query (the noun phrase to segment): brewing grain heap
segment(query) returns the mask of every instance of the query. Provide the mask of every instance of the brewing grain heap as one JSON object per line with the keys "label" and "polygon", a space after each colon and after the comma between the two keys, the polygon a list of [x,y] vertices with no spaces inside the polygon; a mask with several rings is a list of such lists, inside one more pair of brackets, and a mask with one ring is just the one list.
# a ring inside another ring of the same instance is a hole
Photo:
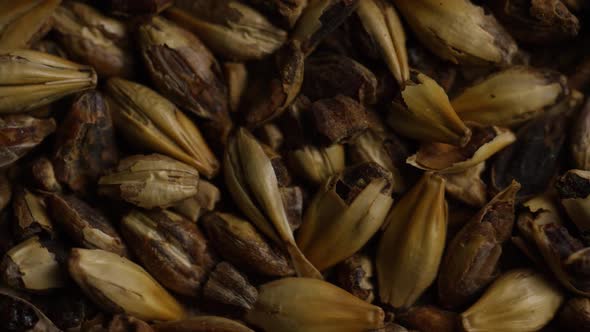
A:
{"label": "brewing grain heap", "polygon": [[10,332],[254,332],[456,332],[590,331],[590,101],[584,97],[590,90],[590,5],[584,0],[114,0],[104,1],[0,0],[0,330]]}

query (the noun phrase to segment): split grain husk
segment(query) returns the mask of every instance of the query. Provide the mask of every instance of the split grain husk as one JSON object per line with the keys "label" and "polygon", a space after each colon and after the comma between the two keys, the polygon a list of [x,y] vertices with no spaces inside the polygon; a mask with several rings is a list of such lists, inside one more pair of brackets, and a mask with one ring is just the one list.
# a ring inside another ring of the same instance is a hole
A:
{"label": "split grain husk", "polygon": [[48,136],[56,130],[56,121],[52,118],[44,119],[40,119],[25,115],[10,115],[0,118],[0,142],[2,142],[0,149],[0,167],[4,167],[13,164],[38,145]]}
{"label": "split grain husk", "polygon": [[127,247],[111,223],[105,216],[102,211],[92,207],[85,202],[73,195],[66,195],[58,193],[44,192],[44,200],[47,205],[51,220],[57,224],[74,242],[81,246],[92,249],[102,249],[123,256],[127,256]]}
{"label": "split grain husk", "polygon": [[530,258],[548,268],[564,287],[573,292],[585,296],[590,295],[590,284],[587,279],[588,271],[588,260],[590,256],[590,250],[577,238],[571,235],[568,230],[564,227],[557,207],[546,196],[540,196],[523,203],[528,210],[524,210],[518,217],[517,225],[521,235],[515,242]]}
{"label": "split grain husk", "polygon": [[306,210],[303,223],[297,235],[297,244],[307,258],[318,270],[323,271],[330,267],[351,256],[365,245],[381,226],[393,202],[391,182],[391,173],[374,163],[366,163],[346,169],[343,173],[334,176],[329,179],[319,188],[318,192]]}
{"label": "split grain husk", "polygon": [[401,135],[421,141],[431,141],[445,143],[460,146],[466,145],[471,136],[471,131],[458,116],[450,103],[445,91],[433,80],[422,73],[412,72],[411,79],[407,81],[405,87],[401,92],[403,103],[394,102],[387,118],[388,123],[395,131]]}
{"label": "split grain husk", "polygon": [[590,239],[590,172],[581,170],[568,170],[565,174],[558,178],[555,184],[562,205],[570,218],[577,227],[584,239]]}
{"label": "split grain husk", "polygon": [[368,303],[373,303],[375,296],[373,277],[374,269],[371,257],[364,254],[358,254],[358,253],[339,263],[336,267],[336,284],[358,298]]}
{"label": "split grain husk", "polygon": [[301,92],[312,101],[335,97],[340,94],[354,99],[364,105],[371,105],[377,103],[377,79],[374,73],[362,64],[349,57],[341,55],[318,55],[314,54],[306,59],[305,64],[304,78]]}
{"label": "split grain husk", "polygon": [[310,1],[303,11],[292,34],[291,38],[297,41],[301,44],[301,48],[304,54],[308,55],[316,48],[320,41],[344,22],[346,18],[356,10],[360,1],[358,0],[318,0],[316,1]]}
{"label": "split grain husk", "polygon": [[464,146],[460,147],[442,143],[423,143],[417,153],[411,156],[407,159],[407,163],[418,168],[429,171],[435,171],[441,174],[462,172],[483,162],[512,143],[516,141],[516,136],[508,129],[496,127],[487,127],[471,126],[471,138]]}
{"label": "split grain husk", "polygon": [[40,197],[34,194],[25,188],[21,187],[16,187],[14,191],[14,195],[12,203],[14,219],[15,221],[13,231],[15,235],[21,239],[25,239],[35,235],[54,237],[55,233],[53,225],[47,213],[46,208]]}
{"label": "split grain husk", "polygon": [[135,59],[132,54],[129,46],[131,37],[125,24],[117,20],[104,15],[92,7],[83,3],[71,1],[65,3],[58,7],[53,15],[54,25],[58,41],[72,59],[88,64],[94,68],[101,77],[111,77],[115,76],[128,77],[134,76]]}
{"label": "split grain husk", "polygon": [[276,243],[283,246],[289,254],[297,273],[302,276],[322,277],[319,273],[304,256],[296,245],[279,188],[279,184],[272,164],[264,149],[250,133],[245,128],[241,128],[230,138],[224,157],[224,173],[226,183],[236,203],[242,211],[258,228],[262,232]]}
{"label": "split grain husk", "polygon": [[90,91],[82,94],[76,98],[69,112],[64,119],[56,134],[56,141],[52,160],[55,172],[55,176],[60,182],[65,184],[74,192],[85,194],[89,192],[100,175],[104,174],[105,170],[115,166],[118,160],[118,153],[112,121],[108,105],[102,94],[96,91]]}
{"label": "split grain husk", "polygon": [[2,280],[11,287],[31,292],[46,292],[67,286],[66,272],[62,269],[62,264],[65,259],[65,252],[57,243],[47,240],[42,240],[37,236],[33,236],[17,245],[8,251],[0,263],[0,268]]}
{"label": "split grain husk", "polygon": [[143,24],[139,27],[139,39],[142,57],[154,84],[163,94],[180,107],[208,121],[207,125],[214,129],[213,135],[223,143],[226,139],[232,126],[229,115],[228,94],[222,71],[216,59],[197,37],[187,31],[160,17],[154,17],[150,22]]}

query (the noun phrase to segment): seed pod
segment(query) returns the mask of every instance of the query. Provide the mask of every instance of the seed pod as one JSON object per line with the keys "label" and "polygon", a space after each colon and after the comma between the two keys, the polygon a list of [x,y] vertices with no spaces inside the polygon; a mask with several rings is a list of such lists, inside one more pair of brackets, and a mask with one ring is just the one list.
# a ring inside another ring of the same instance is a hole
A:
{"label": "seed pod", "polygon": [[413,329],[420,331],[454,332],[456,329],[458,315],[453,312],[442,310],[433,306],[428,305],[426,306],[416,306],[411,308],[407,311],[396,315],[395,319],[406,326]]}
{"label": "seed pod", "polygon": [[515,198],[520,186],[517,182],[513,182],[510,186],[496,196],[473,217],[454,237],[447,249],[441,265],[438,282],[439,302],[446,308],[458,308],[463,306],[476,296],[497,276],[499,259],[502,252],[502,244],[510,239],[515,218]]}
{"label": "seed pod", "polygon": [[237,112],[241,104],[242,98],[246,90],[248,83],[248,72],[246,67],[244,63],[232,62],[226,62],[222,64],[224,76],[227,87],[229,99],[229,109],[233,112]]}
{"label": "seed pod", "polygon": [[301,92],[312,100],[316,100],[336,97],[339,94],[352,98],[364,105],[371,105],[376,103],[377,99],[377,78],[370,70],[360,63],[348,57],[340,55],[315,55],[308,58],[305,62],[304,78]]}
{"label": "seed pod", "polygon": [[517,139],[515,143],[507,147],[497,155],[492,166],[490,186],[497,192],[505,188],[514,180],[520,183],[522,187],[517,196],[519,200],[525,199],[544,191],[557,169],[558,160],[565,138],[567,127],[567,117],[563,115],[553,116],[549,114],[531,121],[519,129],[516,135]]}
{"label": "seed pod", "polygon": [[445,180],[432,173],[425,173],[416,185],[402,197],[400,201],[393,207],[386,220],[386,227],[384,233],[379,242],[376,259],[377,274],[381,301],[391,305],[395,308],[409,308],[435,280],[444,249],[447,226],[448,210],[444,195]]}
{"label": "seed pod", "polygon": [[[32,149],[38,145],[49,135],[56,129],[56,123],[53,118],[45,119],[39,119],[24,115],[9,115],[0,118],[0,167],[5,167],[15,162]],[[0,77],[2,76],[0,67]]]}
{"label": "seed pod", "polygon": [[167,11],[167,15],[179,24],[194,32],[215,52],[226,58],[239,61],[245,61],[263,58],[275,52],[285,41],[287,36],[286,32],[273,25],[262,15],[252,8],[237,1],[232,0],[206,1],[200,1],[176,0],[174,6]]}
{"label": "seed pod", "polygon": [[295,243],[279,188],[277,176],[270,159],[266,154],[263,148],[245,128],[239,128],[235,135],[231,136],[226,149],[224,159],[224,177],[227,185],[237,205],[242,211],[259,229],[263,233],[276,243],[284,246],[288,253],[298,274],[304,276],[322,277],[319,273],[303,255]]}
{"label": "seed pod", "polygon": [[20,186],[15,188],[14,197],[12,204],[14,217],[14,234],[21,239],[25,239],[35,235],[48,235],[51,237],[55,236],[52,223],[47,214],[46,209],[40,198],[33,194],[28,190]]}
{"label": "seed pod", "polygon": [[257,299],[258,293],[255,287],[251,285],[245,276],[243,275],[230,264],[226,262],[220,262],[211,273],[204,287],[203,292],[205,299],[221,304],[226,305],[238,310],[243,311],[251,310],[253,305]]}
{"label": "seed pod", "polygon": [[61,58],[45,53],[29,50],[0,51],[0,113],[23,113],[48,104],[70,94],[96,87],[97,77],[93,68],[77,64]]}
{"label": "seed pod", "polygon": [[270,17],[274,18],[282,27],[289,28],[293,27],[304,9],[308,5],[308,0],[248,0],[248,2],[255,6],[265,13]]}
{"label": "seed pod", "polygon": [[104,310],[114,313],[126,313],[147,321],[154,320],[175,320],[183,318],[186,313],[182,306],[140,266],[124,258],[113,253],[97,249],[93,250],[73,248],[68,263],[68,267],[70,274],[75,281],[92,300]]}
{"label": "seed pod", "polygon": [[156,332],[235,332],[255,332],[239,322],[222,317],[212,316],[195,316],[183,320],[171,322],[158,323],[152,326]]}
{"label": "seed pod", "polygon": [[580,23],[575,15],[573,15],[562,1],[547,1],[541,0],[531,1],[527,3],[511,0],[500,0],[491,2],[491,8],[498,19],[514,38],[524,43],[545,45],[543,44],[558,43],[576,37],[580,29]]}
{"label": "seed pod", "polygon": [[389,2],[385,0],[367,0],[359,2],[357,13],[365,30],[378,46],[381,55],[400,86],[411,77],[408,62],[408,56],[405,45],[406,41],[405,33],[400,19],[393,5]]}
{"label": "seed pod", "polygon": [[522,66],[515,66],[493,74],[465,90],[452,100],[452,106],[462,120],[477,122],[486,125],[511,126],[525,122],[539,115],[547,108],[562,100],[569,93],[566,83],[566,78],[558,72]]}
{"label": "seed pod", "polygon": [[346,169],[343,173],[332,177],[323,184],[306,211],[303,224],[297,235],[297,243],[305,255],[318,270],[322,271],[351,256],[365,245],[381,226],[393,202],[391,184],[392,178],[389,172],[375,163],[366,163]]}
{"label": "seed pod", "polygon": [[415,167],[429,171],[436,171],[440,173],[455,173],[467,170],[486,160],[496,153],[512,143],[516,140],[515,136],[510,130],[496,127],[486,127],[472,126],[471,129],[472,134],[470,139],[464,147],[459,147],[441,143],[423,143],[417,153],[411,156],[407,159],[407,163]]}
{"label": "seed pod", "polygon": [[54,168],[52,163],[47,157],[41,156],[33,161],[31,166],[30,173],[31,181],[33,186],[44,191],[57,192],[61,192],[62,188],[60,184],[57,180],[54,172]]}
{"label": "seed pod", "polygon": [[458,173],[442,174],[441,175],[446,181],[445,189],[447,194],[460,201],[471,206],[481,207],[487,203],[487,186],[481,179],[481,175],[485,168],[485,161],[478,164]]}
{"label": "seed pod", "polygon": [[347,292],[329,283],[320,280],[305,278],[284,278],[260,286],[258,299],[253,308],[245,317],[246,321],[267,331],[302,332],[312,332],[339,331],[343,332],[364,331],[383,327],[384,311],[380,308],[367,303],[353,296]]}
{"label": "seed pod", "polygon": [[165,208],[197,194],[199,174],[193,167],[163,155],[153,154],[149,155],[135,155],[122,159],[114,171],[100,178],[98,182],[100,194],[123,200],[143,208],[151,209],[156,207]]}
{"label": "seed pod", "polygon": [[48,332],[60,332],[61,330],[55,326],[47,316],[40,310],[31,303],[25,300],[24,296],[9,288],[0,288],[0,329],[7,331],[18,331],[33,332],[37,331]]}
{"label": "seed pod", "polygon": [[461,314],[462,327],[467,332],[482,331],[480,332],[495,331],[517,332],[538,331],[550,321],[563,301],[563,296],[560,291],[540,274],[528,269],[517,269],[505,273],[491,285],[479,300],[467,310]]}
{"label": "seed pod", "polygon": [[181,201],[170,208],[190,220],[190,221],[195,222],[205,213],[209,211],[213,211],[220,200],[220,191],[215,185],[203,179],[199,179],[197,190],[197,194],[194,196]]}
{"label": "seed pod", "polygon": [[583,238],[590,241],[590,171],[577,170],[573,169],[568,171],[558,179],[555,185],[562,203],[568,215],[580,231]]}
{"label": "seed pod", "polygon": [[133,0],[109,0],[110,10],[113,14],[126,17],[130,16],[147,15],[156,15],[169,7],[173,4],[173,0],[139,0],[141,1]]}
{"label": "seed pod", "polygon": [[339,144],[335,144],[328,147],[318,147],[311,145],[307,145],[297,149],[289,151],[289,163],[294,171],[312,183],[318,185],[322,183],[332,176],[343,171],[345,167],[345,156],[344,147]]}
{"label": "seed pod", "polygon": [[348,16],[352,14],[357,8],[360,0],[321,0],[319,1],[310,1],[304,10],[297,23],[292,35],[292,39],[296,40],[301,44],[301,48],[304,54],[309,55],[322,40],[344,22]]}
{"label": "seed pod", "polygon": [[72,58],[92,66],[102,78],[115,76],[128,77],[133,76],[135,62],[129,49],[129,38],[126,26],[121,22],[103,15],[91,6],[77,2],[66,2],[57,9],[53,16],[55,24],[54,29],[57,33],[57,38],[61,45]]}
{"label": "seed pod", "polygon": [[567,301],[558,315],[558,319],[560,326],[568,331],[575,332],[582,332],[590,330],[590,299],[582,297],[576,297],[578,298],[573,298]]}
{"label": "seed pod", "polygon": [[394,2],[419,40],[434,53],[440,57],[454,63],[479,65],[484,64],[493,64],[506,65],[511,63],[518,50],[517,45],[511,37],[500,25],[492,15],[485,13],[484,9],[467,0],[457,0],[445,1],[442,5],[438,2],[433,0],[422,0],[409,2],[404,0],[395,0]]}
{"label": "seed pod", "polygon": [[202,222],[203,226],[207,232],[208,237],[222,257],[233,264],[247,271],[251,271],[265,276],[282,277],[294,274],[294,271],[287,257],[282,251],[268,243],[264,237],[247,221],[226,213],[215,212],[205,216]]}
{"label": "seed pod", "polygon": [[368,122],[367,113],[363,106],[351,98],[339,94],[336,98],[324,99],[314,102],[311,106],[310,116],[312,124],[322,142],[329,144],[344,143],[358,135],[361,132],[368,128]]}
{"label": "seed pod", "polygon": [[106,103],[102,94],[96,91],[91,91],[83,94],[78,97],[56,133],[55,151],[53,157],[53,164],[55,168],[55,176],[61,182],[67,184],[70,189],[78,193],[87,193],[92,185],[105,170],[115,166],[118,160],[118,154],[111,117]]}
{"label": "seed pod", "polygon": [[375,297],[374,290],[374,286],[372,281],[373,273],[373,268],[371,258],[366,255],[360,254],[356,254],[342,262],[336,266],[336,284],[358,298],[368,303],[372,303]]}
{"label": "seed pod", "polygon": [[125,257],[127,252],[126,248],[122,240],[106,217],[101,212],[74,196],[46,192],[44,196],[52,220],[62,229],[66,232],[71,239],[79,245],[92,249],[104,249]]}
{"label": "seed pod", "polygon": [[588,279],[588,261],[590,257],[590,250],[579,240],[571,235],[562,224],[557,208],[544,196],[532,198],[523,204],[529,211],[525,210],[519,215],[517,225],[522,236],[517,243],[531,258],[549,268],[564,287],[578,294],[586,296],[590,296],[590,283]]}
{"label": "seed pod", "polygon": [[40,240],[36,235],[10,249],[1,261],[0,268],[2,272],[2,280],[11,287],[34,292],[43,292],[66,286],[66,276],[62,270],[61,265],[65,259],[65,251],[54,242],[44,240]]}
{"label": "seed pod", "polygon": [[590,99],[584,105],[578,116],[576,116],[576,120],[573,125],[570,141],[570,151],[576,168],[582,170],[590,170]]}
{"label": "seed pod", "polygon": [[155,17],[149,22],[139,26],[139,38],[141,53],[153,83],[163,95],[167,97],[181,108],[209,121],[207,125],[215,129],[214,136],[224,143],[232,126],[228,108],[228,94],[221,69],[215,58],[196,36],[164,19],[159,17]]}
{"label": "seed pod", "polygon": [[462,122],[453,109],[445,92],[435,81],[423,74],[412,71],[412,78],[406,82],[406,86],[401,93],[404,104],[392,103],[392,109],[388,114],[388,123],[398,134],[422,141],[431,141],[463,146],[470,140],[471,130]]}
{"label": "seed pod", "polygon": [[145,86],[118,78],[112,78],[107,81],[106,87],[109,94],[109,102],[115,125],[132,144],[161,153],[168,155],[192,166],[209,179],[218,173],[219,163],[207,145],[195,124],[169,101]]}
{"label": "seed pod", "polygon": [[209,272],[213,268],[215,260],[208,246],[207,241],[199,230],[196,225],[178,215],[166,210],[162,211],[147,211],[133,210],[122,218],[121,229],[122,234],[141,263],[162,285],[180,294],[191,296],[197,295]]}
{"label": "seed pod", "polygon": [[4,2],[0,5],[0,48],[4,49],[27,48],[43,37],[51,28],[53,24],[51,17],[52,13],[59,5],[61,0],[48,0],[43,1],[37,0],[25,0],[14,2],[10,1]]}
{"label": "seed pod", "polygon": [[300,42],[296,40],[291,40],[284,45],[275,55],[275,61],[276,65],[269,78],[252,85],[251,92],[252,96],[250,101],[251,105],[246,114],[246,122],[249,127],[254,128],[259,127],[280,116],[295,99],[299,93],[303,81],[304,71],[304,63],[305,55],[302,50]]}

